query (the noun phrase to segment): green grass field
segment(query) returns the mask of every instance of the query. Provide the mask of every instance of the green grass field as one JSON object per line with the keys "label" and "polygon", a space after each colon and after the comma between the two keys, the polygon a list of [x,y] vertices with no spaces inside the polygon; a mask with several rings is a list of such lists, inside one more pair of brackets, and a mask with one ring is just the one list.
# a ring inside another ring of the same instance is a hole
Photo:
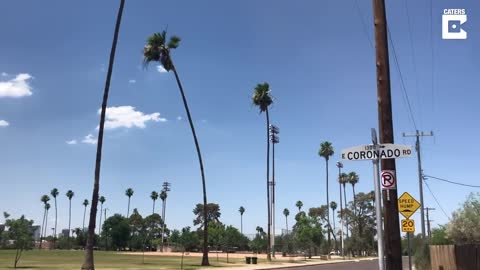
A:
{"label": "green grass field", "polygon": [[[128,269],[132,270],[139,269],[180,269],[181,256],[144,256],[144,262],[142,262],[142,253],[138,253],[138,255],[122,254],[114,252],[105,252],[99,251],[95,253],[95,263],[96,269],[106,270],[115,269]],[[21,269],[30,269],[35,270],[39,269],[52,270],[56,269],[67,270],[73,269],[79,270],[81,266],[83,258],[83,251],[47,251],[33,250],[24,253],[17,267]],[[10,250],[0,250],[0,269],[13,269],[13,262],[16,251]],[[210,255],[210,262],[213,268],[223,266],[239,266],[245,263],[244,259],[237,259],[230,258],[227,265],[225,257],[221,257],[217,263],[216,255]],[[184,259],[183,269],[200,269],[201,257],[185,256]],[[264,260],[259,260],[259,263],[264,263]]]}

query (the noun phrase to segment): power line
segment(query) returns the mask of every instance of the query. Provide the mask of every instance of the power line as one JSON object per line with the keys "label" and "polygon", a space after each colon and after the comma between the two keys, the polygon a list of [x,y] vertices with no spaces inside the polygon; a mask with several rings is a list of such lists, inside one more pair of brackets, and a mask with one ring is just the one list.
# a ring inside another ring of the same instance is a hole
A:
{"label": "power line", "polygon": [[387,28],[388,36],[392,47],[394,59],[395,64],[400,77],[402,89],[405,96],[406,102],[408,106],[409,115],[414,126],[415,130],[417,130],[417,128],[410,102],[406,89],[402,73],[399,64],[396,52],[395,46],[393,40],[391,36],[391,33],[388,26]]}
{"label": "power line", "polygon": [[430,193],[436,202],[439,207],[447,218],[449,221],[450,219],[450,218],[447,214],[446,212],[440,204],[439,202],[433,193],[427,182],[424,179],[424,182],[428,189]]}
{"label": "power line", "polygon": [[368,29],[363,16],[363,13],[362,13],[357,0],[355,0],[354,3],[359,16],[360,16],[363,28],[364,33],[366,36],[372,48],[374,48],[374,46],[367,29]]}
{"label": "power line", "polygon": [[[388,25],[387,26],[388,36],[392,45],[394,56],[394,62],[396,63],[396,67],[400,77],[403,93],[402,97],[403,97],[405,103],[407,104],[409,113],[410,119],[413,124],[415,130],[417,130],[417,128],[415,120],[413,116],[413,112],[411,107],[409,98],[406,89],[402,73],[401,72],[397,57],[395,48]],[[362,13],[357,0],[354,1],[355,7],[360,17],[364,32],[372,48],[374,48],[372,41],[368,33],[366,24]]]}
{"label": "power line", "polygon": [[[417,96],[418,100],[417,104],[419,108],[418,110],[419,114],[421,112],[420,107],[421,109],[421,101],[418,88],[418,76],[416,64],[416,57],[414,44],[413,37],[413,33],[410,16],[408,6],[408,0],[404,0],[407,18],[408,26],[410,41],[410,45],[412,53],[412,58],[413,68],[415,79],[415,92]],[[420,125],[422,121],[421,113],[420,116]]]}
{"label": "power line", "polygon": [[478,185],[474,185],[466,184],[454,181],[449,180],[436,177],[428,175],[423,175],[428,178],[432,178],[438,180],[453,184],[463,186],[476,188],[480,188],[480,186]]}

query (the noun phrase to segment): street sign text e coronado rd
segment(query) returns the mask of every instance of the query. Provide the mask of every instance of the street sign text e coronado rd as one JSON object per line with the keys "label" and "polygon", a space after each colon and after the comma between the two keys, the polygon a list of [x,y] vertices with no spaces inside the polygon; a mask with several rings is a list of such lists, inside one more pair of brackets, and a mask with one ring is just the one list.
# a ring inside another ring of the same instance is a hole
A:
{"label": "street sign text e coronado rd", "polygon": [[368,145],[362,145],[349,148],[342,150],[342,159],[347,160],[364,160],[385,159],[391,159],[408,157],[412,154],[411,146],[407,145],[393,144],[381,144],[375,145],[372,144]]}

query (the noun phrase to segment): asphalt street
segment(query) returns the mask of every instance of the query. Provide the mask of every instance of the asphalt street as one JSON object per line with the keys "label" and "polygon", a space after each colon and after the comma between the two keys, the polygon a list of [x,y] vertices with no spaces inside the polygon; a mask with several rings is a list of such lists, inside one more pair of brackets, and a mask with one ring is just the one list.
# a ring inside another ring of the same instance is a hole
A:
{"label": "asphalt street", "polygon": [[[302,267],[296,267],[290,269],[301,270],[378,270],[378,264],[377,260],[369,260],[367,261],[350,262],[342,263],[331,264],[319,265],[314,265]],[[403,257],[403,270],[409,270],[408,263],[408,257]]]}

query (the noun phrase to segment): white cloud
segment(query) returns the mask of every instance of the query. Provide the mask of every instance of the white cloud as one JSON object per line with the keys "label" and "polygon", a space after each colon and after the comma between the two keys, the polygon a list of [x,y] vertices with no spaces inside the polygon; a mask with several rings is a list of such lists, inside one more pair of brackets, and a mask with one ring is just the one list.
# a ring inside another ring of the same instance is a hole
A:
{"label": "white cloud", "polygon": [[136,80],[134,79],[130,79],[128,82],[131,84],[135,84],[136,82]]}
{"label": "white cloud", "polygon": [[161,73],[165,73],[168,72],[162,65],[158,65],[157,67],[157,71]]}
{"label": "white cloud", "polygon": [[182,120],[182,118],[183,117],[179,116],[178,115],[177,120]]}
{"label": "white cloud", "polygon": [[26,73],[21,73],[14,78],[10,80],[4,81],[0,81],[0,97],[14,97],[14,98],[26,96],[32,96],[32,91],[31,93],[32,88],[28,81],[34,77]]}
{"label": "white cloud", "polygon": [[0,127],[8,127],[9,126],[9,122],[8,122],[4,120],[0,120]]}
{"label": "white cloud", "polygon": [[[135,107],[129,106],[120,106],[118,107],[108,107],[106,111],[105,129],[112,129],[124,127],[129,128],[135,127],[142,128],[146,127],[145,123],[149,121],[160,122],[165,122],[168,120],[165,118],[161,118],[160,113],[156,112],[151,114],[145,114],[142,112],[135,110]],[[100,114],[100,110],[97,112]]]}
{"label": "white cloud", "polygon": [[77,144],[77,140],[73,139],[75,140],[66,141],[66,143],[70,145],[74,145]]}
{"label": "white cloud", "polygon": [[9,75],[5,72],[3,72],[2,71],[1,76],[7,76]]}
{"label": "white cloud", "polygon": [[97,143],[97,139],[94,138],[92,134],[88,134],[87,137],[86,135],[82,141],[82,143],[91,144],[95,144]]}

